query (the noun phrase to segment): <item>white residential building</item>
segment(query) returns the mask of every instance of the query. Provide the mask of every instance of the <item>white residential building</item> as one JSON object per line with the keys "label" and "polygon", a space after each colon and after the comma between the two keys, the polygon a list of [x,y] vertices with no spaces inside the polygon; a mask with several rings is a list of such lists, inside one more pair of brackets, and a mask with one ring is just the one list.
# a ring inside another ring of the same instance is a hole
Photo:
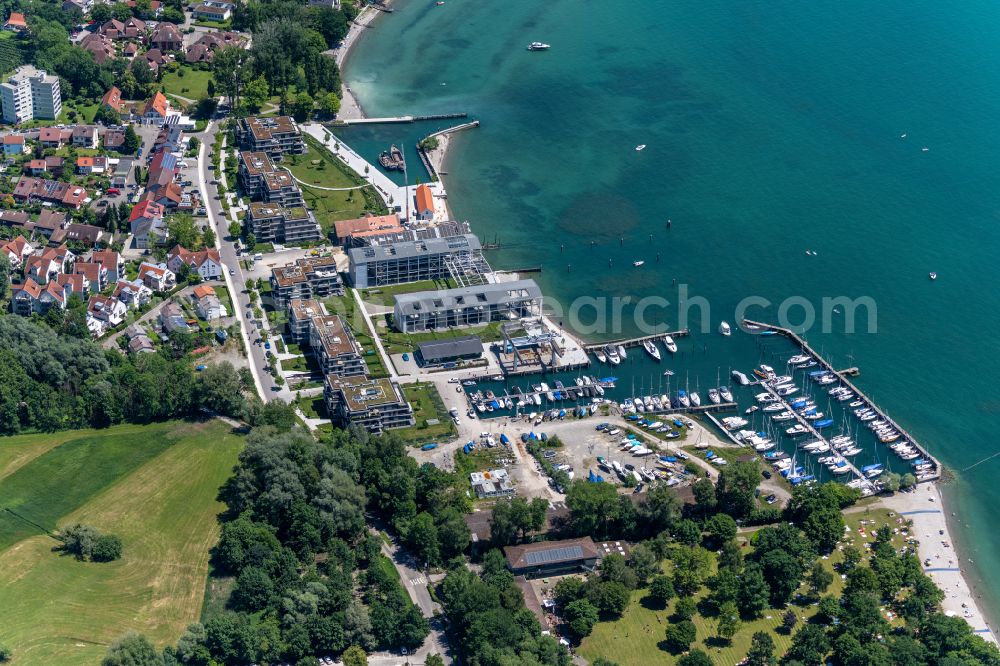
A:
{"label": "white residential building", "polygon": [[6,82],[0,84],[0,104],[3,121],[14,124],[29,121],[36,118],[43,119],[57,119],[62,110],[61,97],[58,77],[29,65],[21,66]]}

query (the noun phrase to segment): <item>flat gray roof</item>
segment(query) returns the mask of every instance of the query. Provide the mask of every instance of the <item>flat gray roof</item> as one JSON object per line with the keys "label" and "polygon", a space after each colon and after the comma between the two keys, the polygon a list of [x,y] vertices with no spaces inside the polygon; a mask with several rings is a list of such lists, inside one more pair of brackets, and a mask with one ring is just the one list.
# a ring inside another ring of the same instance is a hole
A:
{"label": "flat gray roof", "polygon": [[542,298],[542,292],[533,279],[487,284],[461,288],[400,294],[395,296],[396,303],[395,307],[399,314],[406,316],[420,313],[483,307],[517,301]]}
{"label": "flat gray roof", "polygon": [[430,341],[417,344],[419,351],[424,360],[429,362],[473,354],[483,354],[483,344],[477,336],[463,336],[458,338]]}
{"label": "flat gray roof", "polygon": [[452,254],[460,252],[481,251],[481,245],[477,237],[471,233],[457,236],[398,242],[385,245],[375,245],[349,249],[348,254],[351,264],[360,264],[384,260],[395,260],[437,254]]}

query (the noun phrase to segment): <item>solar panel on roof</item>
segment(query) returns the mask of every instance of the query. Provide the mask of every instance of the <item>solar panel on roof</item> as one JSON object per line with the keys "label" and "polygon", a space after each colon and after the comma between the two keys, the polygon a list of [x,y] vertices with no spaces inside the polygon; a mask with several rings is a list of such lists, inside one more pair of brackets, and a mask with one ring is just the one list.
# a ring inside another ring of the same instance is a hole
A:
{"label": "solar panel on roof", "polygon": [[543,564],[582,558],[583,554],[582,547],[578,545],[573,546],[554,548],[538,551],[529,552],[525,554],[525,560],[527,564]]}

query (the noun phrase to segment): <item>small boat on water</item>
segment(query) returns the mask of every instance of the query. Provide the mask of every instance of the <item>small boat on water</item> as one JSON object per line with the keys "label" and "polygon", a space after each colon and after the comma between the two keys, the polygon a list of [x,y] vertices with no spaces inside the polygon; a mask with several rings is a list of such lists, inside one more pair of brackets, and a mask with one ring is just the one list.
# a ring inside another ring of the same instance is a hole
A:
{"label": "small boat on water", "polygon": [[640,144],[635,147],[635,149],[638,153],[646,148],[646,144]]}
{"label": "small boat on water", "polygon": [[678,400],[683,407],[687,408],[691,406],[691,401],[685,390],[678,390]]}
{"label": "small boat on water", "polygon": [[550,49],[551,47],[550,45],[545,43],[534,41],[527,46],[527,50],[532,51],[542,51]]}
{"label": "small boat on water", "polygon": [[743,373],[737,370],[733,370],[731,374],[732,376],[740,385],[745,386],[750,384],[749,378]]}
{"label": "small boat on water", "polygon": [[622,360],[627,360],[627,352],[624,345],[619,344],[617,347],[617,351],[619,356]]}
{"label": "small boat on water", "polygon": [[733,396],[730,390],[727,386],[720,386],[718,390],[719,394],[723,400],[729,403],[734,402]]}
{"label": "small boat on water", "polygon": [[929,277],[932,281],[937,279],[937,273],[935,272],[930,272],[929,275]]}
{"label": "small boat on water", "polygon": [[621,360],[617,349],[609,345],[604,350],[608,360],[612,365],[616,365],[620,364]]}
{"label": "small boat on water", "polygon": [[476,382],[473,380],[466,380],[462,382],[463,387],[464,386],[470,387],[476,385]]}
{"label": "small boat on water", "polygon": [[636,267],[640,267],[645,264],[644,260],[638,260],[633,262],[633,266]]}
{"label": "small boat on water", "polygon": [[726,321],[722,321],[719,326],[719,333],[724,336],[730,336],[732,332],[730,325]]}
{"label": "small boat on water", "polygon": [[709,400],[714,404],[720,404],[721,398],[718,390],[713,388],[708,390],[708,394]]}
{"label": "small boat on water", "polygon": [[608,361],[607,357],[604,353],[604,352],[599,350],[594,353],[596,357],[600,363],[605,363]]}
{"label": "small boat on water", "polygon": [[663,376],[668,376],[666,377],[673,376],[675,375],[674,371],[668,369],[663,372]]}
{"label": "small boat on water", "polygon": [[663,341],[667,351],[673,354],[677,352],[678,348],[675,342],[671,336],[665,336]]}
{"label": "small boat on water", "polygon": [[643,346],[646,352],[653,358],[658,361],[661,360],[661,356],[660,352],[658,348],[652,340],[646,340],[643,342]]}
{"label": "small boat on water", "polygon": [[397,146],[393,144],[388,151],[381,152],[378,157],[379,164],[386,170],[405,170],[405,160],[402,152]]}

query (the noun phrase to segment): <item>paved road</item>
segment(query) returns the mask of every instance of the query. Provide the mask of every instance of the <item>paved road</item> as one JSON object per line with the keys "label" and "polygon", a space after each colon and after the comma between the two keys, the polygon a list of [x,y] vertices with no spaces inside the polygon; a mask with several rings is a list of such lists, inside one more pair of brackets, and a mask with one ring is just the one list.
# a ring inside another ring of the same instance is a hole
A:
{"label": "paved road", "polygon": [[[263,346],[254,344],[248,332],[255,331],[248,306],[249,296],[245,289],[245,280],[233,241],[225,240],[228,236],[228,220],[224,217],[221,208],[217,208],[216,199],[218,188],[209,182],[215,177],[210,172],[211,160],[209,152],[219,130],[217,123],[213,119],[199,137],[202,141],[199,154],[198,185],[207,210],[208,223],[216,232],[216,246],[220,253],[222,262],[226,268],[224,275],[240,324],[241,336],[243,340],[257,391],[262,400],[267,401],[276,396],[279,390],[270,374],[264,370],[268,363]],[[257,335],[253,334],[253,340],[257,339]]]}

